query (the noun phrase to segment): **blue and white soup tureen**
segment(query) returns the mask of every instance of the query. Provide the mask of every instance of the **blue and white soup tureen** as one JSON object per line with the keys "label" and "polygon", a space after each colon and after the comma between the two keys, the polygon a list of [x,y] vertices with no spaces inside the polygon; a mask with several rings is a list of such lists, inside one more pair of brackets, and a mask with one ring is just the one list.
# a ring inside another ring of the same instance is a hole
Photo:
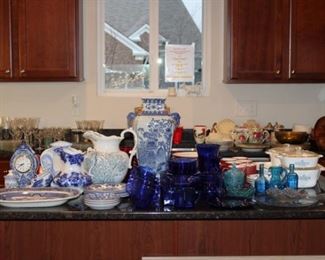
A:
{"label": "blue and white soup tureen", "polygon": [[90,185],[92,182],[91,176],[88,175],[83,168],[84,155],[83,152],[71,147],[72,143],[61,141],[57,141],[59,142],[52,143],[50,148],[45,150],[41,155],[40,159],[42,168],[44,174],[51,174],[53,178],[53,181],[51,185],[64,187],[68,187],[72,186],[77,187],[82,187]]}

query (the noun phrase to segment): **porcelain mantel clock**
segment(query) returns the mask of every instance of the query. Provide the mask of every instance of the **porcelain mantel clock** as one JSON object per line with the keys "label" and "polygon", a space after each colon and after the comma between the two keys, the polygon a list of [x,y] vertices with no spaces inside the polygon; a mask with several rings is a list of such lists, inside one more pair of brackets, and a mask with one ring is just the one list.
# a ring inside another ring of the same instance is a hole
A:
{"label": "porcelain mantel clock", "polygon": [[10,167],[17,180],[19,187],[25,187],[30,185],[31,184],[31,180],[36,176],[39,165],[39,161],[38,157],[30,146],[23,141],[22,142],[16,149],[10,160]]}

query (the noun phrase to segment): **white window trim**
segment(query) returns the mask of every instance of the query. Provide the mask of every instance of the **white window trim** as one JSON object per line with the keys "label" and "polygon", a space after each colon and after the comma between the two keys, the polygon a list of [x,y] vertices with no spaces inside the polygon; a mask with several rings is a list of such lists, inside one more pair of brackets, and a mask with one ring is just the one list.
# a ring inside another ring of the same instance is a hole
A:
{"label": "white window trim", "polygon": [[[129,40],[130,39],[135,42],[140,42],[141,40],[141,35],[145,33],[150,33],[150,26],[147,24],[144,25],[132,34],[129,36]],[[159,35],[159,41],[161,42],[165,42],[166,40],[163,36]]]}
{"label": "white window trim", "polygon": [[[112,90],[106,91],[104,90],[105,82],[105,61],[103,53],[104,53],[105,31],[105,18],[104,9],[105,1],[97,1],[97,80],[97,94],[100,96],[107,96],[130,97],[159,96],[167,96],[167,90],[163,89],[159,89],[158,83],[159,81],[159,71],[158,66],[150,67],[151,72],[149,77],[150,82],[155,82],[153,86],[151,86],[149,90]],[[201,84],[204,86],[202,90],[201,96],[208,96],[210,91],[211,79],[211,70],[212,60],[211,56],[212,18],[213,13],[212,6],[212,0],[205,0],[203,7],[203,45],[203,61],[202,66],[203,76]],[[149,61],[151,65],[158,61],[159,55],[159,23],[154,23],[155,19],[159,19],[159,1],[149,1],[149,21],[151,33],[151,39],[149,44],[150,54]]]}
{"label": "white window trim", "polygon": [[131,50],[132,50],[132,55],[135,56],[147,56],[149,53],[131,40],[127,37],[122,34],[114,28],[108,24],[106,23],[104,23],[104,31],[111,35],[113,37],[120,41],[122,44]]}

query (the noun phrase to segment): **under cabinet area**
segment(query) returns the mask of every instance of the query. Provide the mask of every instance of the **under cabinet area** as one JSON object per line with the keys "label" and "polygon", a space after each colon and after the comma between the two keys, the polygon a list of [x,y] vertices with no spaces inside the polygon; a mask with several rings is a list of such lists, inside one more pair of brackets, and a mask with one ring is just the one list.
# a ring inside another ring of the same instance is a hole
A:
{"label": "under cabinet area", "polygon": [[325,54],[325,17],[322,12],[325,8],[325,1],[319,0],[253,0],[249,1],[243,0],[226,0],[225,5],[225,68],[224,82],[229,83],[290,83],[299,82],[303,83],[312,82],[325,82],[325,61],[323,58]]}
{"label": "under cabinet area", "polygon": [[[18,220],[0,221],[0,259],[68,259],[91,260],[107,259],[118,260],[130,260],[153,259],[143,257],[162,257],[159,259],[167,259],[172,256],[235,256],[298,255],[324,255],[324,243],[322,239],[325,230],[324,220],[317,219],[313,220],[199,220],[195,221],[187,220],[167,220],[163,221],[155,220],[104,220],[96,221],[79,219],[75,221],[49,220],[39,221],[35,219],[31,221]],[[37,251],[32,249],[37,245]],[[34,213],[28,212],[24,216]],[[110,216],[108,211],[105,216]]]}
{"label": "under cabinet area", "polygon": [[0,160],[0,188],[4,186],[4,177],[7,173],[10,168],[10,161],[8,160]]}
{"label": "under cabinet area", "polygon": [[79,81],[83,79],[82,58],[82,2],[78,0],[0,0],[0,81]]}

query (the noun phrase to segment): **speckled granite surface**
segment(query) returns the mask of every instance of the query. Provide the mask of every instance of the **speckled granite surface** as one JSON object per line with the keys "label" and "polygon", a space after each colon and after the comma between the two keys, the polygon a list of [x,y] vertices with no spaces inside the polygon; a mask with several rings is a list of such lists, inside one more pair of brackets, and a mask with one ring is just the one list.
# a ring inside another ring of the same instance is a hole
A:
{"label": "speckled granite surface", "polygon": [[81,197],[62,206],[50,208],[23,208],[17,209],[0,207],[0,220],[146,220],[213,220],[232,219],[236,220],[259,219],[325,219],[325,206],[322,202],[315,206],[303,208],[262,208],[255,206],[245,209],[230,210],[222,209],[215,209],[211,207],[203,207],[192,210],[157,211],[144,210],[140,211],[132,209],[132,204],[127,201],[122,202],[120,205],[113,209],[100,211],[90,209],[84,205]]}
{"label": "speckled granite surface", "polygon": [[307,207],[295,208],[262,207],[256,204],[254,204],[246,208],[234,209],[215,208],[206,204],[198,205],[195,209],[187,210],[171,210],[166,208],[158,210],[135,210],[131,202],[127,198],[123,199],[119,205],[112,209],[99,211],[88,208],[83,202],[83,195],[76,199],[72,200],[61,206],[48,208],[12,208],[0,207],[0,220],[225,220],[272,219],[325,219],[325,194],[321,193],[319,196],[319,201],[316,205]]}

